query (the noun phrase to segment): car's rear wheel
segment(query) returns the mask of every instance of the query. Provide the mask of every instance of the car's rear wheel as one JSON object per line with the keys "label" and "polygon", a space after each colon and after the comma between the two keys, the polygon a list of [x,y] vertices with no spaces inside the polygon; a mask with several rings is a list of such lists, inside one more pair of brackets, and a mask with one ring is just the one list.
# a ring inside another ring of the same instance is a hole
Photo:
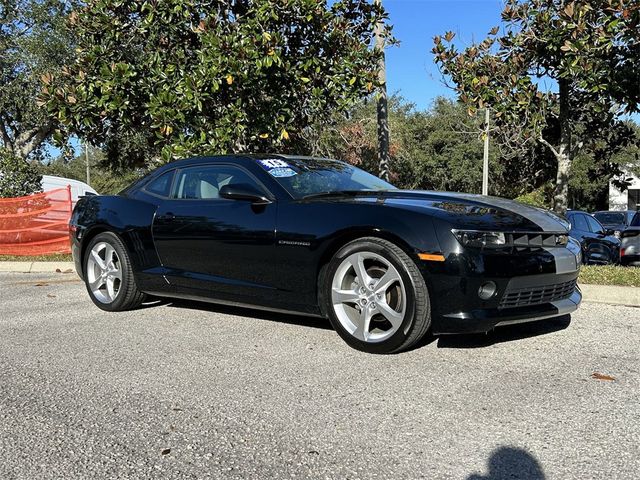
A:
{"label": "car's rear wheel", "polygon": [[128,254],[122,242],[118,236],[110,232],[104,232],[93,238],[87,247],[84,262],[85,283],[89,294],[95,305],[104,310],[111,311],[121,311],[137,308],[144,300],[145,294],[140,292],[136,284]]}
{"label": "car's rear wheel", "polygon": [[430,305],[426,284],[415,263],[404,251],[391,242],[373,237],[368,237],[349,243],[339,250],[328,265],[323,281],[322,301],[334,328],[349,345],[357,349],[371,353],[394,353],[409,348],[424,336],[430,324]]}

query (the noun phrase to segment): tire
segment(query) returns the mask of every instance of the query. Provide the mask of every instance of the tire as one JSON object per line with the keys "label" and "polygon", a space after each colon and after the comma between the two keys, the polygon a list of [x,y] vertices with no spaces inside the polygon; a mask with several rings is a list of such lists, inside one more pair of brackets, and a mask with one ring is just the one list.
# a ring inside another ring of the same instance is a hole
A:
{"label": "tire", "polygon": [[320,301],[334,328],[347,344],[354,348],[368,353],[383,354],[395,353],[408,349],[422,338],[429,328],[431,321],[429,296],[426,284],[414,261],[398,246],[388,241],[374,237],[366,237],[347,244],[337,252],[324,270],[320,283]]}
{"label": "tire", "polygon": [[134,309],[140,306],[145,298],[145,294],[138,289],[133,273],[129,256],[124,245],[118,236],[110,232],[103,232],[92,239],[86,249],[83,261],[85,284],[90,297],[94,304],[104,311],[122,311]]}

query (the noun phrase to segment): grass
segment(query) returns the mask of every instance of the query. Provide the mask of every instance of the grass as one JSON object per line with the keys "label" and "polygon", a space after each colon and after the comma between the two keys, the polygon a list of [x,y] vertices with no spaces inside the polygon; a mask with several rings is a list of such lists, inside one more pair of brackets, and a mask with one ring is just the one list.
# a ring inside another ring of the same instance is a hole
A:
{"label": "grass", "polygon": [[589,284],[604,285],[627,286],[640,287],[640,268],[636,267],[608,266],[588,266],[584,265],[581,269],[579,277],[579,283]]}
{"label": "grass", "polygon": [[22,261],[26,262],[41,261],[55,261],[59,262],[64,261],[73,261],[71,254],[50,254],[48,255],[25,256],[9,255],[0,255],[0,261]]}

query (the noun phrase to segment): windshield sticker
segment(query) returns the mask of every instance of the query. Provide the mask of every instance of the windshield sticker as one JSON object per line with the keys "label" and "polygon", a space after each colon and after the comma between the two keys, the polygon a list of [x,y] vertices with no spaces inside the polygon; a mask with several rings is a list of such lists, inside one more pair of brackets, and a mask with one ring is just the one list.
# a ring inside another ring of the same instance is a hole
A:
{"label": "windshield sticker", "polygon": [[279,159],[263,159],[258,161],[266,170],[286,168],[290,168],[290,165],[286,161]]}
{"label": "windshield sticker", "polygon": [[297,175],[297,174],[293,169],[286,167],[288,168],[273,168],[268,171],[268,173],[274,177],[278,178],[282,178],[291,177]]}

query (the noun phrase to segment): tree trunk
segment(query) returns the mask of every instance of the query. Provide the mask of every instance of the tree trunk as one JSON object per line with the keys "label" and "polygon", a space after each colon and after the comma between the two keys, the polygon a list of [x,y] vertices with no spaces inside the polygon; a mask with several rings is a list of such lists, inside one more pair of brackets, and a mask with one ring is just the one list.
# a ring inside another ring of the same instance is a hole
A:
{"label": "tree trunk", "polygon": [[569,99],[569,81],[566,79],[560,79],[559,84],[559,94],[560,110],[559,114],[560,134],[560,145],[554,152],[557,162],[557,167],[556,182],[553,201],[554,212],[565,215],[568,207],[568,186],[570,170],[573,158],[571,139],[571,128],[569,110],[570,106]]}
{"label": "tree trunk", "polygon": [[[380,84],[380,88],[378,93],[377,110],[379,154],[379,177],[386,181],[389,181],[389,165],[390,161],[389,150],[389,138],[388,109],[386,79],[386,72],[384,48],[385,47],[384,30],[383,22],[377,22],[375,29],[375,49],[380,52],[380,59],[378,67],[378,79]],[[382,0],[375,0],[376,4],[380,4]]]}

